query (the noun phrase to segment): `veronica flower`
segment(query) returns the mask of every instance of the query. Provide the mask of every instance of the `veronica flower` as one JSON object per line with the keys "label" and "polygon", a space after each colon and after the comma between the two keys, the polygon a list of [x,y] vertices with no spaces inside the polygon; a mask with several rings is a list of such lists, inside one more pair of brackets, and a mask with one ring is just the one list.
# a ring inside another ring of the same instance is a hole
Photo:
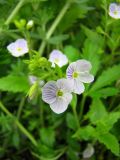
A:
{"label": "veronica flower", "polygon": [[21,56],[28,52],[28,50],[27,41],[24,39],[20,39],[16,40],[16,41],[12,43],[7,46],[8,51],[14,56],[17,57]]}
{"label": "veronica flower", "polygon": [[55,67],[55,63],[56,64],[60,67],[61,67],[67,64],[68,63],[68,59],[66,55],[64,55],[61,51],[57,50],[53,50],[50,54],[49,61],[52,62],[52,67]]}
{"label": "veronica flower", "polygon": [[90,62],[86,60],[78,60],[75,62],[71,63],[68,67],[66,72],[67,76],[67,80],[68,78],[71,82],[72,83],[74,84],[73,88],[73,92],[77,94],[79,94],[83,93],[85,88],[83,84],[84,83],[89,83],[93,81],[94,80],[94,76],[89,73],[89,71],[90,71],[92,67]]}
{"label": "veronica flower", "polygon": [[86,158],[84,159],[89,158],[92,156],[93,156],[93,155],[95,151],[92,145],[90,144],[89,143],[83,152],[83,158]]}
{"label": "veronica flower", "polygon": [[31,85],[35,84],[38,80],[39,84],[39,85],[41,88],[44,84],[44,81],[43,80],[39,80],[36,76],[30,75],[29,77],[29,81]]}
{"label": "veronica flower", "polygon": [[64,79],[60,79],[56,81],[51,81],[45,84],[42,91],[42,97],[43,101],[44,101],[49,104],[51,109],[56,113],[59,114],[65,111],[67,108],[72,99],[72,95],[71,93],[72,89],[72,85],[69,80],[62,78]]}
{"label": "veronica flower", "polygon": [[109,7],[109,14],[112,18],[119,19],[120,17],[120,5],[119,5],[115,3],[111,3]]}

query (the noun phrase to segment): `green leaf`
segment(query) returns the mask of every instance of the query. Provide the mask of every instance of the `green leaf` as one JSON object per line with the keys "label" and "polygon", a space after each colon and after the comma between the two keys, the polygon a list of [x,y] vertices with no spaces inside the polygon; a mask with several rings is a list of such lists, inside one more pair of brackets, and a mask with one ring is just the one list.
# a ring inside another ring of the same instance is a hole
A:
{"label": "green leaf", "polygon": [[90,111],[87,113],[86,117],[89,118],[92,123],[95,124],[99,121],[108,114],[107,113],[107,112],[104,105],[103,104],[99,99],[94,99],[90,107]]}
{"label": "green leaf", "polygon": [[112,96],[117,95],[119,91],[117,88],[111,87],[106,87],[108,88],[103,88],[96,91],[90,92],[90,95],[88,91],[88,95],[92,97],[93,98],[106,98]]}
{"label": "green leaf", "polygon": [[98,34],[92,30],[82,25],[81,26],[81,27],[87,37],[87,38],[84,43],[84,47],[82,53],[83,51],[83,58],[87,59],[88,60],[92,63],[92,69],[91,71],[95,76],[100,67],[100,61],[101,63],[100,58],[101,54],[103,51],[104,41],[103,37]]}
{"label": "green leaf", "polygon": [[28,79],[24,76],[20,76],[8,75],[8,76],[0,78],[0,90],[4,91],[15,92],[13,93],[22,92],[27,93],[27,92],[29,89],[29,84]]}
{"label": "green leaf", "polygon": [[112,129],[113,125],[118,121],[119,118],[120,120],[120,112],[110,112],[112,113],[108,113],[110,114],[106,116],[102,119],[101,120],[101,121],[97,123],[97,127],[101,130],[102,127],[103,129],[103,133],[104,131],[107,132]]}
{"label": "green leaf", "polygon": [[68,28],[72,27],[72,26],[77,20],[78,19],[83,18],[85,15],[90,9],[91,8],[87,6],[87,1],[82,1],[82,3],[77,4],[73,3],[72,6],[65,15],[61,21],[59,25],[59,29],[61,32],[65,32]]}
{"label": "green leaf", "polygon": [[116,65],[112,67],[107,69],[108,70],[103,71],[102,74],[101,74],[93,85],[89,92],[95,91],[101,88],[109,85],[116,80],[120,78],[120,65]]}
{"label": "green leaf", "polygon": [[53,146],[55,142],[55,133],[53,129],[49,127],[50,128],[41,128],[40,131],[40,135],[42,143],[48,146],[49,147],[53,147]]}
{"label": "green leaf", "polygon": [[104,144],[107,148],[111,150],[111,152],[117,156],[119,156],[119,143],[116,137],[110,133],[105,134],[99,135],[98,134],[97,140],[98,138],[99,142]]}
{"label": "green leaf", "polygon": [[13,135],[12,136],[13,145],[17,148],[19,147],[20,143],[20,136],[18,131],[14,131]]}
{"label": "green leaf", "polygon": [[70,129],[75,130],[77,129],[77,126],[75,118],[71,113],[67,113],[66,119],[67,123],[67,125]]}
{"label": "green leaf", "polygon": [[64,35],[62,34],[60,35],[59,35],[52,37],[48,40],[48,43],[52,44],[56,44],[56,45],[62,42],[63,41],[68,39],[69,37],[69,35],[65,34]]}
{"label": "green leaf", "polygon": [[77,138],[81,140],[86,140],[86,141],[91,139],[91,138],[95,137],[96,133],[95,128],[93,128],[93,127],[89,125],[85,127],[81,127],[73,136],[75,138]]}
{"label": "green leaf", "polygon": [[64,52],[68,58],[70,62],[76,61],[76,60],[80,59],[80,53],[78,49],[70,45],[68,45],[64,47]]}

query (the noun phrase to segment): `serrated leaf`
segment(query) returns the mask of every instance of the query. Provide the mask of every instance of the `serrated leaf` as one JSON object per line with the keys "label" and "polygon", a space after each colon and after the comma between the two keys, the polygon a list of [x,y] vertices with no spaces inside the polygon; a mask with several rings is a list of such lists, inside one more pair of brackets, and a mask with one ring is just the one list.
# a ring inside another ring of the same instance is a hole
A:
{"label": "serrated leaf", "polygon": [[120,112],[110,112],[112,113],[108,113],[110,114],[108,115],[102,119],[100,120],[102,121],[98,122],[97,127],[100,128],[100,131],[102,127],[106,133],[107,132],[111,129],[112,129],[113,125],[118,121],[119,118],[120,120]]}
{"label": "serrated leaf", "polygon": [[73,136],[75,138],[77,138],[81,140],[89,140],[95,136],[96,134],[95,128],[93,128],[93,127],[89,125],[85,127],[81,127]]}
{"label": "serrated leaf", "polygon": [[101,88],[109,85],[116,80],[120,78],[120,65],[116,65],[112,67],[107,69],[108,70],[103,71],[102,74],[101,74],[93,85],[89,92],[95,91]]}
{"label": "serrated leaf", "polygon": [[117,88],[111,87],[106,87],[108,88],[103,88],[93,92],[90,92],[90,95],[88,91],[89,96],[91,96],[93,98],[106,98],[112,96],[117,95],[119,91]]}
{"label": "serrated leaf", "polygon": [[15,92],[13,93],[22,92],[27,93],[27,92],[29,89],[29,84],[28,79],[24,76],[18,76],[11,75],[4,77],[0,78],[0,90],[4,91]]}
{"label": "serrated leaf", "polygon": [[94,99],[90,107],[90,111],[87,113],[86,117],[89,118],[92,123],[95,124],[99,121],[104,117],[107,116],[107,112],[104,105],[103,104],[99,99]]}
{"label": "serrated leaf", "polygon": [[105,134],[99,135],[98,134],[97,140],[98,138],[99,142],[104,144],[107,148],[111,150],[111,152],[117,156],[119,156],[119,143],[116,137],[110,133]]}

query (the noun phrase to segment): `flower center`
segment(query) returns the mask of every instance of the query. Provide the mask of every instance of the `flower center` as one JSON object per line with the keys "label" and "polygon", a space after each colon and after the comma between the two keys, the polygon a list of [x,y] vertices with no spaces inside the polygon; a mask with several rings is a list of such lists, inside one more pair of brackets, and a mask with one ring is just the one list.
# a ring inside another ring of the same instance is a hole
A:
{"label": "flower center", "polygon": [[118,13],[118,11],[115,10],[114,13],[116,16]]}
{"label": "flower center", "polygon": [[79,74],[78,72],[73,72],[72,76],[73,78],[77,78]]}
{"label": "flower center", "polygon": [[57,63],[59,62],[59,59],[57,58],[55,58],[54,62]]}
{"label": "flower center", "polygon": [[17,51],[21,51],[23,49],[19,47],[18,46]]}
{"label": "flower center", "polygon": [[62,90],[58,90],[57,95],[59,97],[63,96],[63,91]]}

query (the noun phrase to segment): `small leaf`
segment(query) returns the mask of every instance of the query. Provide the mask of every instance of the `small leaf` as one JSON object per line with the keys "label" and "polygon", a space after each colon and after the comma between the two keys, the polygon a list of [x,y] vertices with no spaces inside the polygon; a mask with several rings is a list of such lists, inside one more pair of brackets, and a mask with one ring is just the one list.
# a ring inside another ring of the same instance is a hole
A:
{"label": "small leaf", "polygon": [[86,141],[91,139],[91,138],[95,137],[96,133],[95,129],[91,126],[89,124],[88,126],[80,128],[73,136],[75,138],[77,138],[81,140],[86,140]]}
{"label": "small leaf", "polygon": [[100,120],[107,115],[107,112],[104,105],[103,104],[99,99],[95,99],[95,101],[94,99],[90,107],[90,111],[88,112],[87,116],[93,124],[95,124]]}
{"label": "small leaf", "polygon": [[103,88],[96,91],[90,92],[90,95],[88,91],[89,96],[93,97],[94,98],[106,98],[112,96],[119,94],[117,93],[119,92],[117,88],[111,87],[106,87],[108,88]]}
{"label": "small leaf", "polygon": [[112,67],[107,69],[108,70],[103,71],[102,74],[101,74],[93,85],[89,92],[95,91],[101,88],[109,85],[116,80],[120,78],[120,64],[118,65],[116,65]]}
{"label": "small leaf", "polygon": [[28,79],[24,76],[18,76],[11,75],[4,77],[0,78],[0,90],[4,91],[15,92],[13,93],[22,92],[28,93],[27,92],[29,89],[29,84]]}
{"label": "small leaf", "polygon": [[110,133],[108,133],[106,134],[98,135],[97,140],[98,138],[99,142],[104,144],[107,148],[111,150],[111,152],[115,154],[117,156],[119,156],[119,143],[116,137]]}

